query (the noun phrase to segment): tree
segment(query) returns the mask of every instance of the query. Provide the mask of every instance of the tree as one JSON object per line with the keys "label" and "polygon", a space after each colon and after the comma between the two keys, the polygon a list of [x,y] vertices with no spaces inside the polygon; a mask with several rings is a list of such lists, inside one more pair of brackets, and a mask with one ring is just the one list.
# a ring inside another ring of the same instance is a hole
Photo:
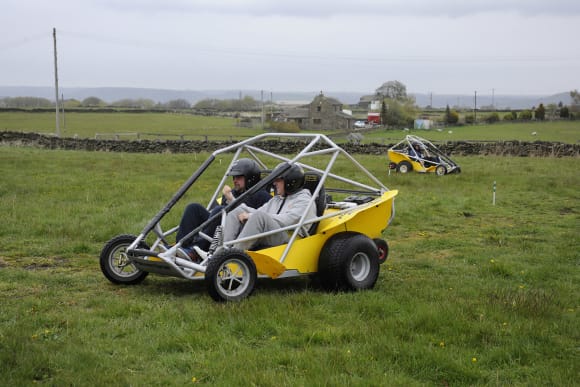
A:
{"label": "tree", "polygon": [[545,118],[545,109],[543,103],[540,103],[540,104],[536,110],[535,111],[535,118],[538,120],[544,120]]}
{"label": "tree", "polygon": [[532,112],[529,110],[522,110],[519,115],[519,118],[522,120],[531,120],[532,116]]}
{"label": "tree", "polygon": [[447,105],[444,119],[446,124],[457,124],[459,120],[459,115],[455,110],[451,110],[449,106],[450,105]]}
{"label": "tree", "polygon": [[101,107],[107,105],[104,101],[97,97],[92,96],[86,98],[81,102],[82,106],[87,107]]}
{"label": "tree", "polygon": [[490,124],[497,122],[500,120],[499,116],[497,112],[492,112],[492,113],[488,115],[485,119],[485,123],[486,122]]}
{"label": "tree", "polygon": [[412,126],[414,120],[417,115],[417,109],[413,98],[408,98],[401,101],[393,99],[385,99],[384,102],[386,105],[386,121],[383,122],[383,125],[398,127],[403,127]]}
{"label": "tree", "polygon": [[573,103],[576,105],[580,105],[580,93],[576,90],[570,92],[570,95],[573,100]]}
{"label": "tree", "polygon": [[572,103],[570,107],[570,112],[580,112],[580,93],[576,90],[570,92],[570,95],[572,99]]}
{"label": "tree", "polygon": [[569,118],[569,108],[567,106],[563,106],[560,110],[560,118]]}
{"label": "tree", "polygon": [[396,81],[390,81],[383,83],[380,87],[376,89],[376,94],[381,95],[386,98],[395,100],[400,101],[404,101],[407,97],[406,87],[402,82]]}
{"label": "tree", "polygon": [[380,119],[382,125],[386,125],[387,119],[387,108],[384,100],[382,100],[381,103]]}
{"label": "tree", "polygon": [[177,109],[175,110],[184,109],[190,109],[191,105],[190,104],[187,100],[183,99],[175,99],[177,100],[172,100],[167,103],[167,107],[170,109]]}

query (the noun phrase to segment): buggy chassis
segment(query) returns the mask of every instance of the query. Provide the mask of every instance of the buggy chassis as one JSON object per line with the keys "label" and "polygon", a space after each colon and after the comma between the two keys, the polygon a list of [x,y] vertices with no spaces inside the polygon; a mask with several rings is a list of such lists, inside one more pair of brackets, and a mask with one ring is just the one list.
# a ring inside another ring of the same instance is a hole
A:
{"label": "buggy chassis", "polygon": [[[373,288],[379,275],[379,267],[388,257],[388,244],[381,236],[394,217],[394,199],[399,191],[389,190],[354,158],[323,134],[288,134],[266,133],[214,151],[179,189],[161,210],[154,216],[137,236],[125,234],[116,236],[106,243],[100,255],[100,267],[105,277],[115,284],[139,284],[150,272],[192,280],[205,280],[211,298],[217,301],[237,301],[249,296],[254,289],[257,278],[288,278],[308,275],[318,277],[322,286],[329,290],[358,290]],[[223,242],[220,231],[226,226],[226,215],[242,203],[257,190],[269,188],[275,178],[296,164],[305,170],[305,186],[313,193],[309,205],[317,208],[316,218],[306,219],[306,212],[297,224],[247,238]],[[208,210],[217,201],[228,178],[227,172],[235,161],[242,157],[252,157],[268,173],[254,186],[175,244],[169,243],[169,237],[178,230],[178,225],[164,230],[161,225],[162,220],[211,165],[217,160],[218,156],[225,153],[233,153],[232,159],[208,204]],[[287,231],[290,242],[277,246],[263,246],[255,250],[242,251],[232,247],[235,242],[256,239],[279,231]],[[202,261],[192,260],[181,245],[191,236],[198,236],[212,242],[209,253],[196,248]],[[267,150],[265,145],[278,143],[282,140],[305,145],[294,155],[280,155]],[[215,221],[221,222],[214,235],[206,235],[202,231],[207,224]],[[345,163],[349,163],[357,179],[341,176],[338,171],[344,170]],[[299,228],[309,226],[309,235],[299,236]]]}
{"label": "buggy chassis", "polygon": [[[459,173],[461,170],[458,164],[438,149],[437,147],[427,140],[417,136],[411,135],[406,135],[404,139],[390,148],[388,151],[389,165],[389,169],[402,173],[407,173],[412,171],[416,171],[422,173],[434,173],[440,176],[452,173]],[[414,155],[412,150],[414,146],[418,146],[423,153],[423,156]]]}

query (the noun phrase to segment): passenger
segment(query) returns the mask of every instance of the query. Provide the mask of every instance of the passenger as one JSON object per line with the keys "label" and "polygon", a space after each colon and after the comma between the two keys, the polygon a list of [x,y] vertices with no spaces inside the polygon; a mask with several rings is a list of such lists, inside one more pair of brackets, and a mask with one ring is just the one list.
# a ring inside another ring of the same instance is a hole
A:
{"label": "passenger", "polygon": [[[224,232],[224,242],[239,239],[293,225],[299,222],[306,211],[312,197],[309,190],[302,188],[304,184],[304,171],[300,166],[294,165],[275,179],[273,183],[276,195],[269,201],[257,209],[253,209],[243,204],[229,213],[227,217]],[[286,243],[290,240],[287,231],[282,231],[254,240],[235,243],[233,247],[244,250],[250,249],[252,246],[261,245],[274,246]],[[316,218],[316,207],[313,203],[308,209],[306,219]],[[299,232],[300,236],[306,236],[309,226],[305,224]]]}
{"label": "passenger", "polygon": [[[176,242],[180,240],[215,214],[219,213],[224,206],[232,202],[236,198],[259,182],[261,177],[259,165],[252,159],[242,158],[235,161],[228,173],[228,176],[232,176],[233,184],[233,188],[227,185],[223,187],[221,205],[214,207],[210,212],[202,205],[198,203],[192,203],[187,206],[183,214],[176,237]],[[273,197],[265,189],[257,191],[246,199],[245,204],[249,208],[258,208]],[[187,253],[191,255],[192,251],[188,248],[194,244],[198,246],[203,250],[207,250],[210,246],[210,242],[198,236],[195,236],[185,241],[181,245]],[[203,231],[206,235],[213,236],[219,221],[218,219],[204,228]]]}

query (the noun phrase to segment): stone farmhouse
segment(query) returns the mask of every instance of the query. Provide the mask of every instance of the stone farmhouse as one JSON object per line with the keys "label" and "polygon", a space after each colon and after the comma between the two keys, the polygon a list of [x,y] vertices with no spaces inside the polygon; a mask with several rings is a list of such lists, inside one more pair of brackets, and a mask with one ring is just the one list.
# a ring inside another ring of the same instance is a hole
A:
{"label": "stone farmhouse", "polygon": [[335,98],[327,97],[321,92],[309,104],[297,107],[284,109],[274,120],[292,122],[296,122],[302,130],[322,131],[341,130],[348,130],[353,129],[353,125],[356,120],[352,115],[347,114],[342,111],[343,104]]}

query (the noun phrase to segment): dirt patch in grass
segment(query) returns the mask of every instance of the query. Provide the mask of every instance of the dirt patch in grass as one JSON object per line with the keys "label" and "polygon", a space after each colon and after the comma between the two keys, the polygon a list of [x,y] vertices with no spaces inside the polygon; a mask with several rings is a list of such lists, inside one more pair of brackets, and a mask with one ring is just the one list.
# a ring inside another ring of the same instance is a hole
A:
{"label": "dirt patch in grass", "polygon": [[64,266],[68,263],[67,259],[60,257],[51,257],[49,258],[36,258],[24,260],[21,262],[21,266],[26,270],[46,270]]}

